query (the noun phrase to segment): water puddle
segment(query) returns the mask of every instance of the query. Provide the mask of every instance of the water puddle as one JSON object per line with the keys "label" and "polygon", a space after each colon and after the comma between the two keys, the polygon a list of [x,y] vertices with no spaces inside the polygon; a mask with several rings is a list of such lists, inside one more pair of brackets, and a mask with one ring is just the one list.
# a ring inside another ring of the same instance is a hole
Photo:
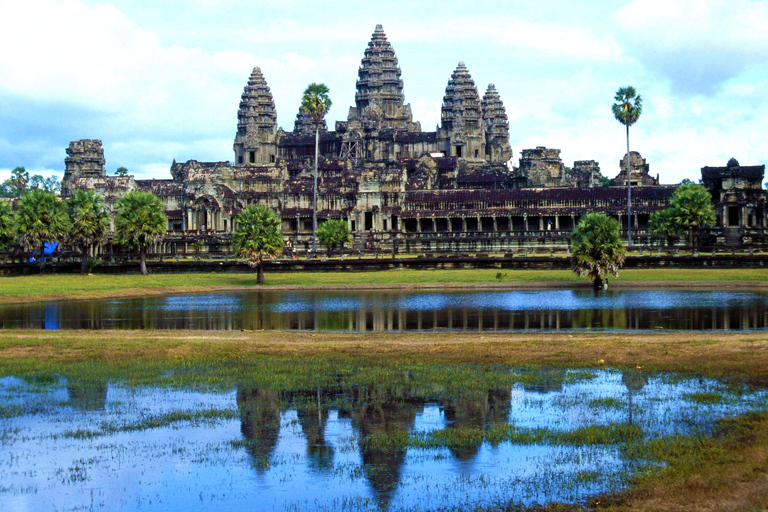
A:
{"label": "water puddle", "polygon": [[55,510],[156,511],[308,510],[389,511],[519,503],[578,502],[596,494],[622,489],[635,470],[651,463],[629,448],[636,442],[678,434],[709,434],[716,419],[755,410],[768,410],[768,391],[714,380],[681,379],[668,375],[602,370],[516,370],[483,368],[462,373],[462,380],[447,374],[433,380],[406,369],[383,374],[355,375],[341,372],[329,380],[288,379],[279,373],[231,386],[169,386],[170,373],[153,385],[130,386],[125,380],[98,381],[59,377],[31,379],[0,378],[0,511]]}

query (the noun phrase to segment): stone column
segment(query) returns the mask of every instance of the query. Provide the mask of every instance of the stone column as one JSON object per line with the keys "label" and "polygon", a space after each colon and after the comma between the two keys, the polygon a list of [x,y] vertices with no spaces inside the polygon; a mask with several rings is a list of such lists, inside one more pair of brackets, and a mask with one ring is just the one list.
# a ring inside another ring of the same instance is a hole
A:
{"label": "stone column", "polygon": [[467,228],[466,217],[464,216],[461,217],[462,225],[462,232],[466,233],[467,232]]}
{"label": "stone column", "polygon": [[555,215],[555,230],[560,230],[559,219],[559,215]]}
{"label": "stone column", "polygon": [[493,216],[493,228],[494,232],[498,232],[498,226],[497,217],[495,216]]}
{"label": "stone column", "polygon": [[524,223],[524,230],[527,231],[529,230],[529,226],[527,213],[523,215]]}

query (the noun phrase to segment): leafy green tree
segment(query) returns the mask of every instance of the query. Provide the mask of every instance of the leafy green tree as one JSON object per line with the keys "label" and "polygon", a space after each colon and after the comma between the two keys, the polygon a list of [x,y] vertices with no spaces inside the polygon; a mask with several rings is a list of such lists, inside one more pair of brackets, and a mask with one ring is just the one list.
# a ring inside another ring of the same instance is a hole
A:
{"label": "leafy green tree", "polygon": [[116,169],[115,174],[117,176],[123,177],[127,176],[128,172],[128,169],[124,167],[121,166]]}
{"label": "leafy green tree", "polygon": [[6,201],[0,200],[0,250],[4,250],[15,240],[16,234],[16,230],[15,219],[10,202]]}
{"label": "leafy green tree", "polygon": [[81,250],[81,274],[86,274],[88,270],[88,261],[89,251],[92,246],[104,240],[109,228],[109,217],[101,199],[93,190],[78,189],[67,201],[68,214],[72,225],[69,237]]}
{"label": "leafy green tree", "polygon": [[345,220],[337,219],[326,221],[320,225],[317,231],[318,242],[327,247],[328,254],[332,254],[335,249],[337,244],[341,244],[342,250],[344,242],[351,242],[352,238],[349,231],[348,223]]}
{"label": "leafy green tree", "polygon": [[673,194],[670,201],[675,213],[674,216],[679,225],[689,231],[689,244],[693,246],[697,245],[697,236],[699,228],[713,226],[716,221],[714,209],[711,195],[707,189],[702,185],[694,184],[686,184],[678,187]]}
{"label": "leafy green tree", "polygon": [[607,286],[607,278],[608,274],[618,277],[618,271],[625,259],[625,249],[622,244],[618,222],[613,218],[601,213],[589,213],[581,218],[571,236],[571,265],[574,272],[581,276],[587,274],[593,281],[594,289],[601,289]]}
{"label": "leafy green tree", "polygon": [[42,175],[34,174],[29,178],[28,189],[33,190],[42,190],[56,193],[57,195],[60,191],[61,186],[57,176],[53,175],[47,178],[43,177]]}
{"label": "leafy green tree", "polygon": [[274,211],[262,205],[251,205],[241,212],[236,219],[236,227],[232,237],[232,246],[237,255],[246,259],[249,264],[257,269],[257,283],[261,284],[265,282],[262,262],[265,258],[272,259],[279,255],[283,247],[283,240],[281,232],[281,220]]}
{"label": "leafy green tree", "polygon": [[695,184],[695,182],[687,178],[685,178],[678,184],[681,185],[690,185]]}
{"label": "leafy green tree", "polygon": [[631,85],[618,90],[614,99],[617,102],[612,105],[612,111],[616,119],[626,127],[627,155],[626,171],[627,175],[627,191],[628,197],[627,222],[628,246],[632,247],[631,232],[631,183],[630,162],[631,158],[629,142],[629,127],[637,121],[642,111],[642,101],[640,96]]}
{"label": "leafy green tree", "polygon": [[0,190],[2,197],[20,197],[27,188],[30,181],[30,176],[24,167],[16,167],[11,172],[11,177],[3,182],[2,186],[2,190]]}
{"label": "leafy green tree", "polygon": [[312,83],[304,90],[301,107],[315,122],[315,149],[314,172],[313,205],[313,231],[312,254],[316,253],[317,227],[317,181],[319,149],[319,126],[332,104],[329,94],[329,88],[324,84]]}
{"label": "leafy green tree", "polygon": [[161,238],[167,229],[167,219],[162,201],[151,192],[131,191],[118,200],[115,206],[115,230],[120,240],[137,248],[140,256],[140,269],[142,275],[147,275],[146,256],[149,246]]}
{"label": "leafy green tree", "polygon": [[683,233],[684,230],[679,223],[676,217],[676,212],[674,208],[668,208],[666,209],[657,211],[652,214],[649,219],[649,233],[660,239],[660,245],[662,240],[666,239],[667,243],[670,247],[673,243],[673,238]]}
{"label": "leafy green tree", "polygon": [[64,203],[52,192],[40,190],[33,190],[21,196],[16,217],[16,225],[21,241],[39,249],[39,265],[41,275],[45,273],[45,265],[44,246],[46,242],[55,241],[60,241],[65,238],[71,227]]}

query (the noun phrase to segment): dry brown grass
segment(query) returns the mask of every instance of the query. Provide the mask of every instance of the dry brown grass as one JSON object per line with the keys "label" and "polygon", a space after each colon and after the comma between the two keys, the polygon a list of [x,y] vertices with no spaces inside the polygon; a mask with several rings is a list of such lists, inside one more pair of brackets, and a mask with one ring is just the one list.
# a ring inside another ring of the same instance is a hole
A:
{"label": "dry brown grass", "polygon": [[0,359],[28,358],[66,362],[88,360],[118,361],[130,359],[162,360],[179,357],[219,360],[273,356],[321,356],[389,361],[411,361],[457,363],[494,363],[529,365],[640,367],[650,371],[658,370],[699,373],[714,376],[730,376],[768,381],[768,333],[704,333],[700,332],[648,333],[457,333],[453,332],[403,333],[357,333],[258,331],[243,332],[159,331],[19,331],[0,331]]}

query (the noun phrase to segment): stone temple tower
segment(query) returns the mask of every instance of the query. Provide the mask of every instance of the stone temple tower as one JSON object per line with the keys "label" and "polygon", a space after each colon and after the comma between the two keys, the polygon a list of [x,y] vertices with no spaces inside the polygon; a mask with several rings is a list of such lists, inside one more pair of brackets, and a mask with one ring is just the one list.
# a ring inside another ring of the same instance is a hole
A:
{"label": "stone temple tower", "polygon": [[486,138],[486,159],[492,162],[508,162],[512,157],[512,151],[509,141],[509,124],[505,108],[496,89],[494,84],[489,84],[481,102],[483,122]]}
{"label": "stone temple tower", "polygon": [[259,67],[255,67],[252,72],[242,94],[238,112],[238,128],[234,142],[235,166],[250,165],[262,165],[275,163],[277,155],[277,129],[275,104],[270,90]]}
{"label": "stone temple tower", "polygon": [[104,152],[102,146],[102,141],[94,139],[84,139],[71,142],[66,150],[67,157],[65,159],[65,172],[62,181],[62,196],[67,197],[74,192],[74,187],[70,186],[76,180],[83,178],[93,178],[102,179],[106,177]]}
{"label": "stone temple tower", "polygon": [[356,83],[355,106],[350,107],[347,124],[348,130],[371,130],[394,129],[400,131],[420,131],[420,124],[413,122],[411,106],[404,103],[403,82],[400,77],[401,73],[395,53],[384,32],[382,25],[376,25],[375,30],[367,47],[358,72],[358,79]]}
{"label": "stone temple tower", "polygon": [[480,101],[476,87],[464,63],[460,61],[447,85],[441,112],[441,125],[437,133],[438,146],[445,155],[463,158],[471,160],[485,160],[486,150],[486,140]]}

